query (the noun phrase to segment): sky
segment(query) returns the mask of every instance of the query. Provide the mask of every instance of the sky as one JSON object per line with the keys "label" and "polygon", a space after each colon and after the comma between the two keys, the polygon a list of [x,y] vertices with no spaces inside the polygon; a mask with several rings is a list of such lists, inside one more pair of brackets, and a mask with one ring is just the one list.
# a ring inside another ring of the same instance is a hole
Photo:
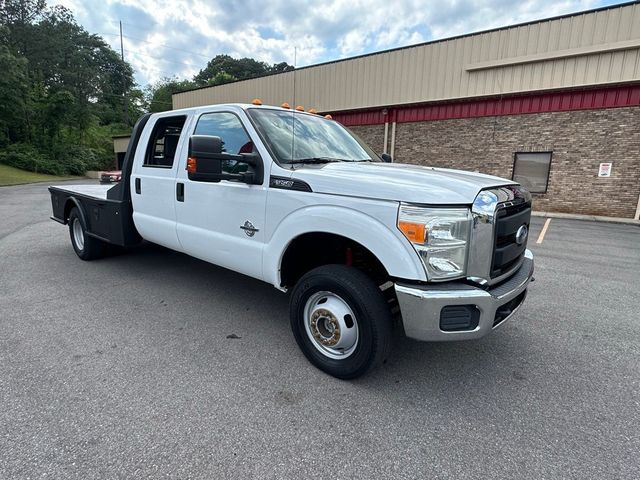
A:
{"label": "sky", "polygon": [[270,63],[288,62],[299,67],[407,45],[580,11],[618,2],[595,0],[343,0],[256,0],[252,1],[230,0],[48,0],[49,5],[60,4],[70,9],[79,23],[88,31],[102,36],[115,50],[120,51],[119,22],[122,21],[125,59],[134,66],[136,82],[142,87],[166,77],[190,78],[206,65],[207,61],[219,53],[238,57],[250,57]]}

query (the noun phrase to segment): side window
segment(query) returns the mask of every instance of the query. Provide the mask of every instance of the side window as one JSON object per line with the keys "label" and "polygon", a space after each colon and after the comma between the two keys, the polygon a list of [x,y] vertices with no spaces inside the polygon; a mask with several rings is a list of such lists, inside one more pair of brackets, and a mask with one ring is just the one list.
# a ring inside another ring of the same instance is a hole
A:
{"label": "side window", "polygon": [[144,167],[172,168],[179,140],[184,124],[186,120],[186,116],[177,116],[175,117],[167,117],[159,119],[154,126],[143,165]]}
{"label": "side window", "polygon": [[[195,129],[194,134],[199,135],[206,135],[217,136],[222,139],[222,147],[223,151],[231,154],[255,153],[256,149],[248,134],[244,128],[240,120],[235,114],[227,112],[218,112],[214,113],[203,114],[199,119]],[[227,173],[240,173],[247,170],[247,164],[233,160],[226,160],[222,162],[222,170]]]}
{"label": "side window", "polygon": [[517,152],[514,157],[513,180],[519,183],[532,193],[546,193],[547,190],[552,152]]}

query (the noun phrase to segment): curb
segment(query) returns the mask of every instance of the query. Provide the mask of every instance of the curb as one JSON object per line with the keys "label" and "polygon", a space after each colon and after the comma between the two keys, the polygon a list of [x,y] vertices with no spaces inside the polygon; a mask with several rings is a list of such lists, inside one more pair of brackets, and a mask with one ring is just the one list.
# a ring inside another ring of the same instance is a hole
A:
{"label": "curb", "polygon": [[618,217],[612,217],[589,215],[573,214],[549,212],[537,211],[533,211],[532,216],[540,217],[568,219],[577,220],[590,221],[625,224],[640,226],[640,220]]}

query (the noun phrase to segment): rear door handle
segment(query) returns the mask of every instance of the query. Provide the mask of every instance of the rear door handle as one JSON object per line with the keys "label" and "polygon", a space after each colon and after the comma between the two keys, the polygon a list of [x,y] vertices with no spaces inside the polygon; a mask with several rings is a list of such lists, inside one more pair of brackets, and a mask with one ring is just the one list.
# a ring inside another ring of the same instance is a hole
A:
{"label": "rear door handle", "polygon": [[141,194],[141,180],[140,178],[136,178],[135,181],[135,190],[136,194]]}
{"label": "rear door handle", "polygon": [[177,201],[182,202],[184,202],[184,183],[177,183],[176,186],[176,197]]}

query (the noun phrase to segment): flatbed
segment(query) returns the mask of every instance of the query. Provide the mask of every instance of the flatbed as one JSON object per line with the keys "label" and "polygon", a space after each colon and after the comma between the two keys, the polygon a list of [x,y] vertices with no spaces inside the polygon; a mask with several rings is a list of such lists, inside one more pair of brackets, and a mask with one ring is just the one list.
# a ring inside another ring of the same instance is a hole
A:
{"label": "flatbed", "polygon": [[95,185],[74,185],[56,186],[52,186],[49,188],[72,193],[79,196],[90,198],[97,200],[107,200],[107,193],[114,185],[105,185],[97,184]]}
{"label": "flatbed", "polygon": [[53,212],[52,219],[63,224],[67,223],[71,209],[77,208],[87,228],[87,235],[109,244],[121,246],[132,246],[140,243],[141,239],[133,224],[131,216],[131,202],[108,198],[109,190],[113,189],[114,185],[71,185],[67,186],[50,186],[49,190],[51,195]]}
{"label": "flatbed", "polygon": [[54,186],[48,187],[51,195],[53,214],[50,218],[62,224],[68,224],[71,212],[75,207],[86,228],[86,235],[108,244],[126,247],[135,245],[141,242],[142,238],[136,229],[132,217],[133,211],[129,181],[134,153],[142,131],[151,114],[146,114],[139,119],[134,127],[129,147],[126,155],[123,170],[122,181],[114,185],[95,184],[91,185],[76,185]]}

